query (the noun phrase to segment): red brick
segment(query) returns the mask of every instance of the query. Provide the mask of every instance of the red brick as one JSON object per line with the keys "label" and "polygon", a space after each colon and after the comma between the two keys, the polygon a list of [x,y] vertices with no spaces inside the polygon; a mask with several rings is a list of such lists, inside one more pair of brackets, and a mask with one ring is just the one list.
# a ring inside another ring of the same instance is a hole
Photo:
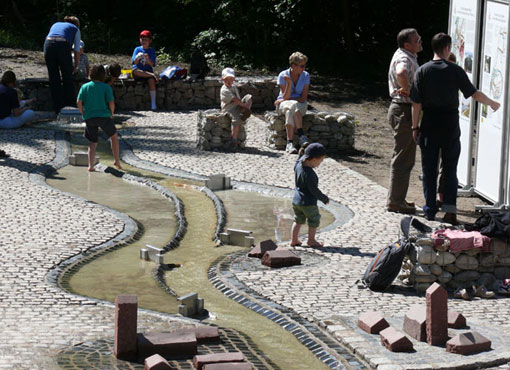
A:
{"label": "red brick", "polygon": [[472,331],[460,334],[456,336],[449,340],[446,344],[446,351],[448,352],[465,355],[470,355],[489,350],[491,349],[491,341],[483,336],[477,332]]}
{"label": "red brick", "polygon": [[277,247],[273,240],[269,239],[268,240],[262,241],[255,246],[249,253],[248,256],[251,257],[262,258],[266,251],[275,250]]}
{"label": "red brick", "polygon": [[460,329],[465,328],[467,325],[466,319],[461,313],[454,311],[448,311],[448,326],[449,328]]}
{"label": "red brick", "polygon": [[202,369],[205,370],[251,370],[253,369],[252,365],[246,362],[239,362],[235,363],[224,363],[208,364],[204,365]]}
{"label": "red brick", "polygon": [[448,338],[448,315],[447,302],[448,298],[446,290],[440,285],[434,282],[426,291],[426,310],[427,320],[426,324],[427,330],[427,342],[429,345],[440,346],[444,346]]}
{"label": "red brick", "polygon": [[117,358],[127,360],[135,359],[137,354],[137,295],[120,295],[116,297],[115,304],[115,322],[114,345],[114,354]]}
{"label": "red brick", "polygon": [[193,333],[196,337],[198,344],[205,343],[216,342],[220,341],[220,337],[218,327],[210,326],[202,326],[194,328],[179,329],[171,333]]}
{"label": "red brick", "polygon": [[404,319],[403,328],[404,332],[413,338],[417,340],[425,342],[427,341],[426,324],[426,307],[419,305],[412,305],[409,311],[405,314]]}
{"label": "red brick", "polygon": [[268,266],[272,268],[279,267],[286,267],[296,265],[301,265],[301,258],[299,257],[291,251],[287,249],[277,249],[279,250],[270,251],[266,252],[262,258],[262,264]]}
{"label": "red brick", "polygon": [[221,363],[244,362],[245,358],[241,352],[227,352],[225,353],[219,353],[204,355],[196,355],[193,359],[193,364],[196,369],[201,370],[204,365],[216,363],[216,364]]}
{"label": "red brick", "polygon": [[408,352],[413,350],[413,345],[411,341],[402,333],[391,327],[388,327],[380,332],[381,342],[387,349],[393,352]]}
{"label": "red brick", "polygon": [[389,325],[388,322],[384,319],[380,313],[376,312],[369,311],[364,313],[359,316],[358,323],[358,327],[370,334],[378,334],[382,330],[390,326]]}
{"label": "red brick", "polygon": [[159,354],[155,354],[155,355],[149,357],[145,359],[145,365],[144,370],[171,370],[172,368],[168,362],[161,356]]}
{"label": "red brick", "polygon": [[179,333],[175,332],[171,333],[158,332],[138,334],[138,358],[145,358],[155,354],[159,354],[166,358],[177,359],[185,359],[192,358],[197,352],[197,342],[195,333],[191,332],[185,332]]}

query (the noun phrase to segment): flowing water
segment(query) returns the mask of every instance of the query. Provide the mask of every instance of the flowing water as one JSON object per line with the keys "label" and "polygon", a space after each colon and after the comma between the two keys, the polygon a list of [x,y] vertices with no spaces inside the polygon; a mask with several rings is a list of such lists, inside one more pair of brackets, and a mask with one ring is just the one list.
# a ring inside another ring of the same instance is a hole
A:
{"label": "flowing water", "polygon": [[[157,192],[146,187],[126,181],[108,174],[97,172],[89,173],[86,167],[68,166],[59,170],[57,175],[47,180],[50,185],[129,215],[143,226],[144,233],[140,239],[129,245],[102,255],[81,267],[69,280],[69,289],[78,294],[111,301],[119,294],[137,294],[140,307],[175,314],[179,310],[176,298],[163,290],[151,276],[156,264],[139,259],[139,250],[147,244],[162,247],[173,237],[176,226],[173,204]],[[205,321],[226,327],[230,327],[248,334],[261,350],[281,368],[304,369],[327,368],[291,334],[273,322],[228,298],[210,284],[207,273],[212,261],[229,253],[248,249],[234,246],[215,247],[212,238],[216,225],[216,217],[213,203],[192,182],[168,178],[123,164],[124,171],[140,176],[147,177],[172,191],[183,201],[188,225],[186,234],[179,247],[166,253],[164,257],[165,264],[181,265],[165,273],[165,282],[179,296],[196,291],[205,301],[205,307],[210,313],[210,317]],[[217,193],[224,202],[227,212],[228,227],[252,230],[256,242],[266,239],[288,240],[292,213],[291,200],[238,191],[224,191]],[[101,141],[97,151],[102,163],[111,166],[113,162],[107,145]],[[73,151],[86,151],[81,137],[74,135],[73,140]],[[322,226],[334,220],[328,212],[323,212]],[[191,186],[181,186],[184,182]]]}

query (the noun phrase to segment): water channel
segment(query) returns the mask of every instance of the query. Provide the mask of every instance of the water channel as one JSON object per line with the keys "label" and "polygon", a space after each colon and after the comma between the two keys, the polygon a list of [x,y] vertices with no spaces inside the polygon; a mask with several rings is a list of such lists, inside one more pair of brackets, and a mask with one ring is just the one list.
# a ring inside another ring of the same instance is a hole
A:
{"label": "water channel", "polygon": [[[140,260],[138,251],[147,244],[160,247],[169,242],[175,232],[176,226],[175,208],[170,201],[154,190],[101,172],[89,173],[85,167],[66,166],[47,181],[51,186],[106,206],[128,215],[144,227],[141,237],[130,245],[105,253],[85,264],[68,278],[68,289],[74,293],[113,302],[118,294],[137,294],[140,307],[173,314],[177,313],[178,302],[175,297],[162,289],[153,278],[154,263]],[[208,268],[216,259],[227,254],[248,249],[227,245],[216,248],[212,240],[216,226],[216,216],[213,202],[197,188],[204,185],[190,181],[179,180],[131,167],[123,162],[124,171],[137,176],[148,178],[167,188],[183,201],[188,225],[187,231],[179,247],[165,254],[165,264],[181,265],[166,272],[164,278],[168,286],[179,296],[196,291],[205,301],[205,307],[211,315],[204,321],[245,332],[269,358],[282,369],[319,369],[328,367],[304,348],[294,336],[273,322],[228,298],[210,284],[207,274]],[[281,241],[288,240],[292,213],[290,200],[239,191],[225,191],[216,193],[224,202],[227,213],[228,227],[252,230],[256,241],[272,238]],[[101,140],[97,150],[102,163],[109,166],[113,164],[109,147]],[[80,135],[72,134],[73,151],[86,151],[86,143]],[[333,216],[328,212],[323,211],[322,226],[333,222]]]}

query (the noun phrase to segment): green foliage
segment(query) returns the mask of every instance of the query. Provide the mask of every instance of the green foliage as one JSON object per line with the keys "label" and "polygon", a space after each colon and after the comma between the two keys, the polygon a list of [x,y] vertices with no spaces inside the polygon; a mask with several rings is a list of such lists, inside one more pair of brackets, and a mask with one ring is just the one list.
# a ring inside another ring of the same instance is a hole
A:
{"label": "green foliage", "polygon": [[129,55],[138,44],[138,33],[145,28],[151,30],[154,36],[152,47],[158,50],[158,65],[189,61],[191,47],[199,48],[214,67],[232,66],[239,69],[264,69],[275,73],[288,66],[288,56],[298,49],[309,57],[308,67],[313,71],[345,76],[385,79],[387,65],[396,47],[395,37],[401,28],[416,27],[423,38],[425,50],[420,55],[421,63],[431,55],[428,41],[436,32],[446,29],[448,14],[448,0],[429,0],[426,7],[418,0],[367,0],[361,1],[333,0],[169,0],[158,2],[123,0],[58,0],[47,2],[40,0],[9,0],[2,5],[2,25],[0,31],[0,46],[40,49],[52,23],[62,20],[65,15],[77,15],[81,22],[81,33],[88,53],[110,53]]}

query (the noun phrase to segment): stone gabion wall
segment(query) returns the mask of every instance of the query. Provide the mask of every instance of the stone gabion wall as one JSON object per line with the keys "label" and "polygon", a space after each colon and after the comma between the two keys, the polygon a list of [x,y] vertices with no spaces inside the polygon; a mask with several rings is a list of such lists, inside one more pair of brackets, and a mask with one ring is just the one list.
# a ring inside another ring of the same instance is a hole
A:
{"label": "stone gabion wall", "polygon": [[[194,81],[161,81],[157,86],[157,108],[168,110],[177,109],[212,108],[220,106],[220,91],[222,83],[219,77],[209,77],[204,80]],[[116,107],[121,110],[150,110],[150,97],[147,83],[135,81],[131,79],[116,80],[113,87]],[[241,95],[252,94],[253,108],[271,109],[278,94],[278,88],[274,79],[270,78],[255,77],[243,78],[235,80]],[[51,96],[47,79],[26,79],[20,81],[20,87],[27,98],[37,97],[35,110],[52,110]],[[75,82],[76,94],[84,82]]]}
{"label": "stone gabion wall", "polygon": [[[352,114],[343,112],[320,112],[308,111],[303,118],[303,130],[305,134],[311,142],[318,142],[324,145],[328,151],[339,151],[353,148],[354,143],[355,123],[355,118]],[[285,116],[279,115],[274,111],[266,112],[264,117],[267,125],[267,141],[270,147],[280,150],[284,150],[286,146],[287,140],[285,125]],[[298,138],[296,134],[294,137],[294,144],[298,146]]]}
{"label": "stone gabion wall", "polygon": [[489,253],[482,252],[480,248],[476,248],[460,252],[450,252],[448,239],[442,246],[435,246],[433,241],[428,235],[423,235],[416,240],[416,245],[404,262],[399,279],[406,283],[414,286],[417,291],[424,292],[432,283],[437,282],[448,288],[453,289],[483,285],[490,290],[497,290],[497,280],[502,280],[510,277],[510,246],[505,242],[498,239],[492,239]]}
{"label": "stone gabion wall", "polygon": [[[218,110],[214,109],[215,110],[199,111],[197,114],[197,138],[196,136],[197,147],[203,150],[212,150],[216,149],[221,150],[226,150],[230,149],[231,140],[231,118],[227,113],[222,113]],[[245,124],[241,124],[238,135],[239,145],[240,148],[245,148],[246,137]]]}

